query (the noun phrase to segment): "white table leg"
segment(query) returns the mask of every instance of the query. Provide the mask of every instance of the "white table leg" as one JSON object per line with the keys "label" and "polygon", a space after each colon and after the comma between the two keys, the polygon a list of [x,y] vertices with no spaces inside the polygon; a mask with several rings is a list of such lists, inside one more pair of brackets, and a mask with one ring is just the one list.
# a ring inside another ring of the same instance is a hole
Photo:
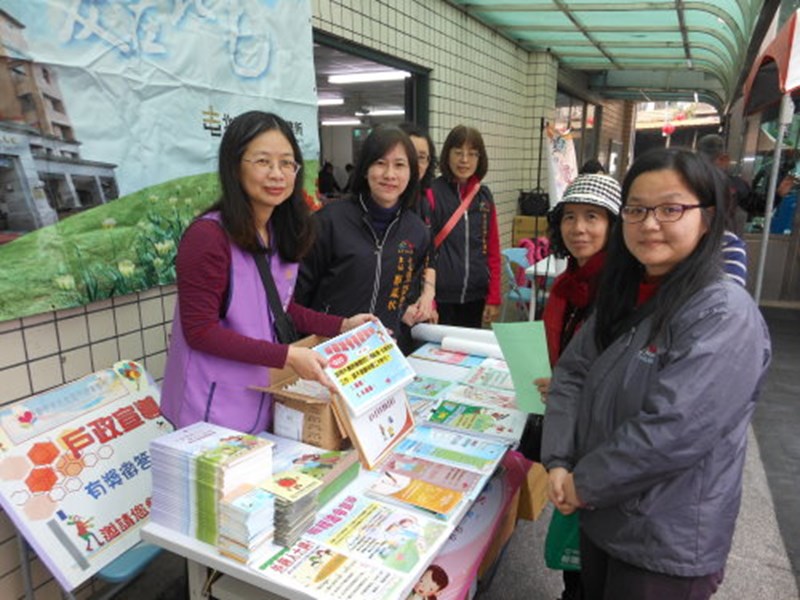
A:
{"label": "white table leg", "polygon": [[189,600],[203,600],[205,597],[203,592],[208,575],[206,566],[193,560],[187,559],[187,573],[188,595]]}

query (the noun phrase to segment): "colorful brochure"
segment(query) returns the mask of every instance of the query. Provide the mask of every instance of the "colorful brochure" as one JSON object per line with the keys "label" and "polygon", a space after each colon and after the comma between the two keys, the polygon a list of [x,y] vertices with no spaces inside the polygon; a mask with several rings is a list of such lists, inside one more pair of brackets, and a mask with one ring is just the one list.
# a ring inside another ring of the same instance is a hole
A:
{"label": "colorful brochure", "polygon": [[450,429],[458,430],[499,439],[513,444],[519,441],[525,426],[527,417],[526,413],[513,409],[505,409],[466,404],[442,399],[427,418],[427,424]]}
{"label": "colorful brochure", "polygon": [[413,379],[414,373],[409,363],[383,325],[379,322],[367,322],[359,327],[314,347],[327,361],[326,372],[333,382],[349,413],[355,417],[361,416],[385,397],[405,386]]}
{"label": "colorful brochure", "polygon": [[492,473],[505,454],[508,449],[508,445],[501,442],[459,432],[427,426],[417,426],[412,433],[397,445],[395,449],[396,453],[428,459],[442,463],[473,469],[483,474]]}

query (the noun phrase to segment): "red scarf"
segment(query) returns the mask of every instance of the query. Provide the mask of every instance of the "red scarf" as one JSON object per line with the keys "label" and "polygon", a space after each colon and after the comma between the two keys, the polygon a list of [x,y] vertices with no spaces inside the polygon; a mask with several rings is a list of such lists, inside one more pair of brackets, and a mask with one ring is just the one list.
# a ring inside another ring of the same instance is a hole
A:
{"label": "red scarf", "polygon": [[[546,334],[550,363],[554,365],[570,338],[580,327],[587,316],[589,309],[595,298],[599,279],[604,263],[606,255],[604,250],[594,256],[580,268],[574,258],[569,259],[567,271],[558,277],[552,287],[543,312],[543,320]],[[572,330],[564,335],[568,326]]]}

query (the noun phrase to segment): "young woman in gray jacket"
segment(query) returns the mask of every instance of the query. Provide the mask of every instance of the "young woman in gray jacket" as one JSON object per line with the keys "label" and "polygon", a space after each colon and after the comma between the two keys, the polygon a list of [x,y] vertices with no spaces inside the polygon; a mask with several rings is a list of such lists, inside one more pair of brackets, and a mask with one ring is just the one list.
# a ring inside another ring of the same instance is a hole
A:
{"label": "young woman in gray jacket", "polygon": [[709,165],[687,150],[661,149],[644,154],[633,164],[622,186],[621,224],[613,231],[594,313],[568,346],[554,369],[544,423],[543,462],[549,471],[549,497],[565,515],[579,509],[581,526],[581,570],[586,599],[697,600],[709,598],[721,582],[739,508],[747,430],[771,354],[768,331],[755,303],[741,286],[722,276],[719,257],[725,192]]}

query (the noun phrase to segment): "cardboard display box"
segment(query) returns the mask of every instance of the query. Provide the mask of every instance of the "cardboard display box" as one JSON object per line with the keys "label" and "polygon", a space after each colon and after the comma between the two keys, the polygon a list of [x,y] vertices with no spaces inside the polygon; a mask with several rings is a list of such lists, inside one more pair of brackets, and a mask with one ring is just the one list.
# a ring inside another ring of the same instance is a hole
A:
{"label": "cardboard display box", "polygon": [[548,232],[548,227],[547,218],[543,216],[539,217],[518,215],[514,217],[513,221],[512,236],[512,246],[517,247],[521,239],[532,239],[539,236],[547,236]]}
{"label": "cardboard display box", "polygon": [[[300,413],[302,421],[302,432],[301,441],[316,446],[331,450],[338,450],[350,447],[346,432],[339,419],[330,400],[323,400],[301,394],[285,391],[284,388],[297,380],[298,376],[294,370],[288,366],[282,369],[270,369],[270,386],[266,388],[257,388],[271,393],[273,398],[273,411],[279,403],[284,408]],[[311,347],[321,343],[325,339],[318,336],[310,336],[298,341],[294,344],[305,347]]]}

